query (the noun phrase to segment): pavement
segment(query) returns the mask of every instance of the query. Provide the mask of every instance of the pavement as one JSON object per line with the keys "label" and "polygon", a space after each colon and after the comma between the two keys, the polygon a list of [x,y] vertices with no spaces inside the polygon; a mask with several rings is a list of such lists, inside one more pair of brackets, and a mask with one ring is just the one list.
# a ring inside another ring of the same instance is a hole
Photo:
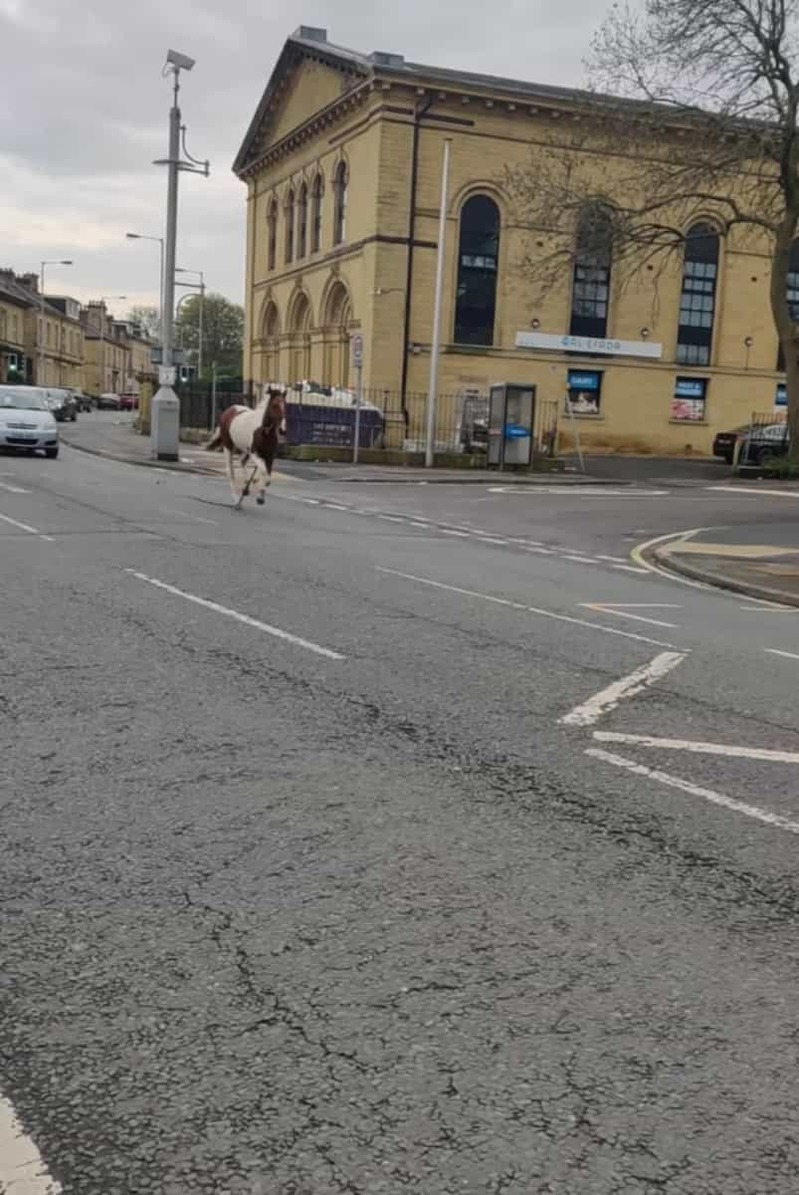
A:
{"label": "pavement", "polygon": [[232,511],[225,480],[195,473],[147,470],[70,448],[57,461],[1,456],[0,749],[8,767],[0,781],[0,1191],[40,1195],[186,1195],[492,1194],[645,1195],[794,1195],[799,1186],[795,1115],[799,800],[799,613],[672,577],[633,551],[650,540],[722,525],[743,542],[757,524],[787,548],[796,518],[793,498],[662,477],[658,483],[574,487],[370,485],[280,477],[264,507]]}

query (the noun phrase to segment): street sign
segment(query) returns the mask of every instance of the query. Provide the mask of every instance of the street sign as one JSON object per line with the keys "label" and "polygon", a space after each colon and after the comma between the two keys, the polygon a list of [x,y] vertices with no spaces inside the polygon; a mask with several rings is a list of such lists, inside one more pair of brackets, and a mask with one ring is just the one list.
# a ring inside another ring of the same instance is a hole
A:
{"label": "street sign", "polygon": [[158,372],[160,385],[166,387],[174,386],[176,378],[176,370],[174,366],[160,366]]}
{"label": "street sign", "polygon": [[357,334],[352,337],[351,343],[353,364],[356,369],[360,369],[363,364],[363,338],[361,334]]}

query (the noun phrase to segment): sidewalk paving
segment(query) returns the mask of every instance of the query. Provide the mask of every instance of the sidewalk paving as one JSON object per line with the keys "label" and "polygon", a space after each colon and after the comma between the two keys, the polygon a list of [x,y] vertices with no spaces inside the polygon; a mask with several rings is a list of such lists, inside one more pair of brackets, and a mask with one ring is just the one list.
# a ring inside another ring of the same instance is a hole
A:
{"label": "sidewalk paving", "polygon": [[[646,555],[667,570],[698,581],[758,599],[799,607],[799,518],[795,524],[772,526],[758,524],[726,530],[716,530],[654,546]],[[762,543],[765,536],[782,542]]]}

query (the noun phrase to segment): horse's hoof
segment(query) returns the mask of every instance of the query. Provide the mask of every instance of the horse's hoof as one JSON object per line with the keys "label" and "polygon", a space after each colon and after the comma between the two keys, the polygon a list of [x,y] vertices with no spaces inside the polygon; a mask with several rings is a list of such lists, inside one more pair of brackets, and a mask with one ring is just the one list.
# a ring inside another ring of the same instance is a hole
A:
{"label": "horse's hoof", "polygon": [[259,493],[256,497],[256,501],[257,505],[261,506],[265,505],[265,494]]}

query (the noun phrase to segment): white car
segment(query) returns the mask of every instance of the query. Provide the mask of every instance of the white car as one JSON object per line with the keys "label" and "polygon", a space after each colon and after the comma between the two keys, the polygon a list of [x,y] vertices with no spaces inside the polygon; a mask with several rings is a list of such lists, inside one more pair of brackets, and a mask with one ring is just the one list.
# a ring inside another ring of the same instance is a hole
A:
{"label": "white car", "polygon": [[0,390],[0,447],[17,451],[29,451],[42,450],[48,458],[57,458],[59,450],[59,438],[57,424],[43,388],[1,385]]}

